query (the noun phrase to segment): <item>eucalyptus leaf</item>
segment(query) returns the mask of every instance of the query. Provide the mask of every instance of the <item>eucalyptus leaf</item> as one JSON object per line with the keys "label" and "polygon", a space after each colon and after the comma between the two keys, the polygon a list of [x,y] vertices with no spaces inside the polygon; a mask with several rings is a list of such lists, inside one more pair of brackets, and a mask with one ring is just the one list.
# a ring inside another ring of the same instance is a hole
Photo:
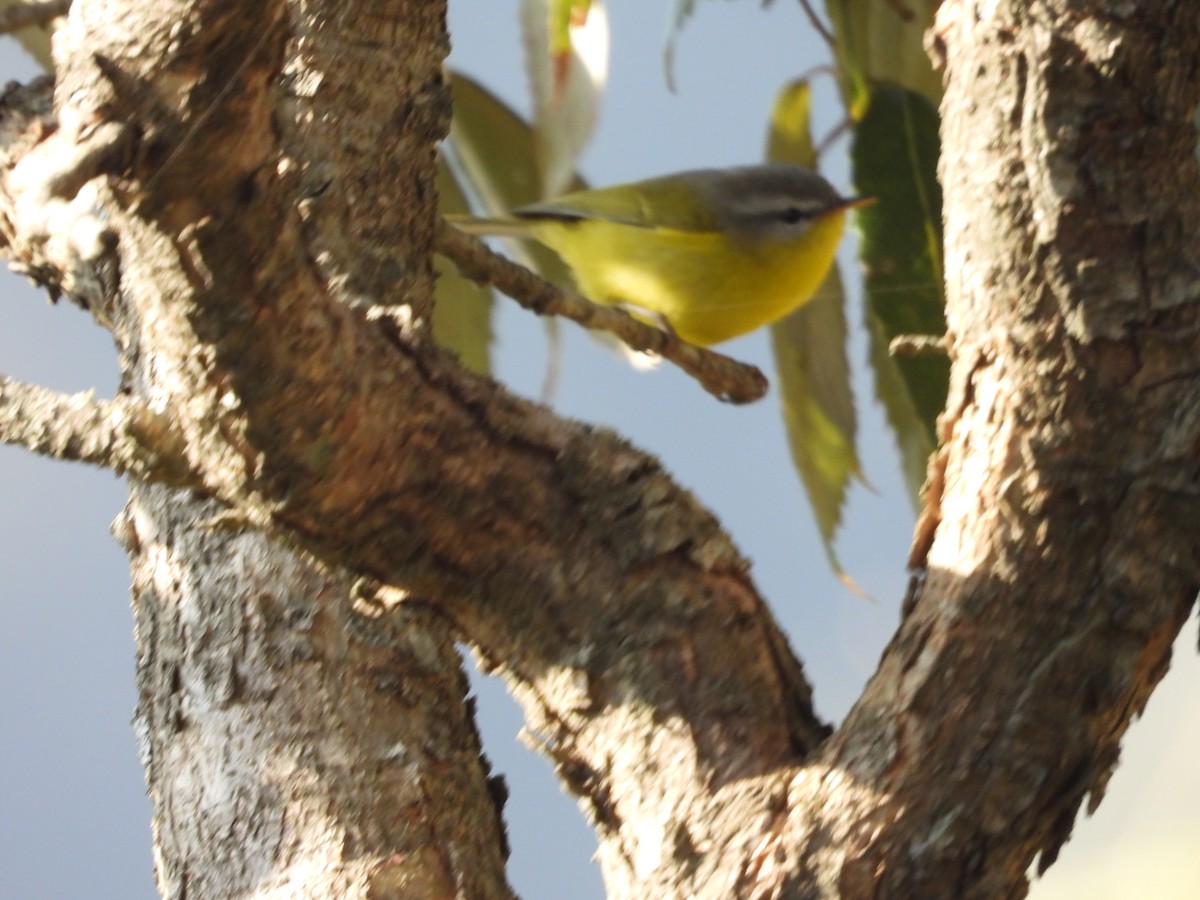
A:
{"label": "eucalyptus leaf", "polygon": [[767,157],[768,161],[815,167],[817,161],[816,152],[809,124],[811,112],[811,86],[807,79],[797,79],[785,85],[778,94],[772,111],[767,143]]}
{"label": "eucalyptus leaf", "polygon": [[834,267],[812,301],[770,327],[782,410],[793,461],[805,486],[829,562],[839,575],[844,574],[833,547],[851,479],[861,474],[856,451],[856,416],[846,349],[847,326],[844,307],[844,293],[839,272]]}
{"label": "eucalyptus leaf", "polygon": [[[533,130],[529,124],[496,96],[469,77],[458,73],[449,73],[454,100],[454,112],[449,137],[445,145],[451,155],[464,190],[479,203],[485,215],[502,215],[515,208],[541,199],[541,179],[535,154]],[[571,284],[571,278],[567,268],[553,252],[532,241],[511,241],[510,245],[523,263],[547,279],[559,284]],[[584,185],[576,178],[571,185],[574,190]]]}
{"label": "eucalyptus leaf", "polygon": [[[434,255],[434,266],[437,277],[435,305],[432,321],[434,337],[440,345],[454,352],[466,367],[480,374],[491,374],[490,348],[493,338],[491,317],[493,294],[490,290],[458,275],[456,268],[440,255]],[[469,207],[466,198],[444,158],[439,156],[437,178],[439,208],[442,213],[468,213]]]}
{"label": "eucalyptus leaf", "polygon": [[945,404],[950,360],[945,356],[895,358],[888,353],[888,345],[895,336],[911,334],[942,336],[945,332],[942,263],[941,190],[935,174],[939,149],[939,113],[925,96],[895,85],[880,85],[872,89],[866,112],[855,128],[850,157],[857,191],[878,198],[876,203],[861,210],[856,219],[861,232],[861,252],[866,269],[867,322],[877,391],[902,452],[904,473],[916,506],[928,455],[936,444],[936,419]]}
{"label": "eucalyptus leaf", "polygon": [[572,25],[586,21],[593,0],[541,0],[541,5],[548,6],[547,14],[549,45],[550,53],[555,54],[565,52],[571,49],[572,42],[570,33]]}
{"label": "eucalyptus leaf", "polygon": [[887,82],[903,86],[924,96],[934,104],[939,103],[942,89],[940,75],[934,70],[923,45],[924,35],[933,22],[933,15],[941,0],[826,0],[826,10],[836,38],[835,55],[842,80],[845,99],[852,119],[858,120],[866,109],[873,84]]}
{"label": "eucalyptus leaf", "polygon": [[609,40],[607,13],[602,0],[522,0],[522,27],[526,66],[533,102],[534,149],[540,180],[540,199],[561,194],[571,184],[578,158],[593,131],[607,76]]}
{"label": "eucalyptus leaf", "polygon": [[[836,264],[809,302],[770,328],[780,400],[792,458],[808,494],[828,559],[836,573],[844,575],[833,546],[851,478],[861,473],[855,445],[857,425],[847,349],[847,328],[841,279]],[[784,86],[775,100],[766,154],[771,161],[813,166],[816,156],[809,126],[811,96],[809,82],[801,79]]]}

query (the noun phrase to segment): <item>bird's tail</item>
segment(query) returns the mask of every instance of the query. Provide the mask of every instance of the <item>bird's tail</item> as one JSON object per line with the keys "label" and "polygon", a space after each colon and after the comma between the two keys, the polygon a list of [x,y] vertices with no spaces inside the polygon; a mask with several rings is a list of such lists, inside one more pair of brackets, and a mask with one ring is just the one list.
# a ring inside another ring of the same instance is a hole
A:
{"label": "bird's tail", "polygon": [[529,237],[531,230],[531,222],[513,217],[479,217],[457,214],[449,214],[444,217],[447,222],[465,233],[476,235]]}

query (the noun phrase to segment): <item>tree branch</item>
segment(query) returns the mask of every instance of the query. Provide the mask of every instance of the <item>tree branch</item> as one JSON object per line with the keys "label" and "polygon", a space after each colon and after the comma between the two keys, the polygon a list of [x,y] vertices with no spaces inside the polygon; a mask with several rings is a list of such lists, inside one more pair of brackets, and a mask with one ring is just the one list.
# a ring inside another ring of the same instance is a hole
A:
{"label": "tree branch", "polygon": [[[590,802],[599,827],[609,881],[630,896],[667,896],[736,874],[782,795],[781,773],[828,733],[813,711],[810,686],[746,571],[747,564],[713,518],[653,460],[602,430],[559,419],[464,371],[398,315],[395,333],[363,318],[361,300],[409,305],[419,321],[431,301],[435,218],[431,142],[445,131],[448,103],[440,72],[445,50],[437,4],[396,1],[394,9],[339,7],[339,16],[317,15],[320,36],[288,34],[280,6],[212,0],[201,23],[191,3],[80,5],[78,14],[99,16],[69,29],[57,85],[59,128],[41,136],[37,154],[63,160],[102,123],[119,120],[139,138],[113,176],[84,179],[89,207],[103,210],[120,276],[101,300],[140,398],[169,411],[213,496],[253,522],[268,519],[324,562],[398,587],[447,618],[506,676],[566,781]],[[448,818],[478,809],[480,770],[437,773],[442,790],[420,817]],[[185,535],[184,521],[201,513],[152,491],[136,498],[164,534]],[[455,859],[476,861],[491,832],[452,828]],[[650,868],[628,848],[646,838],[646,822],[661,830],[662,865]],[[15,239],[36,265],[44,244],[20,231],[41,221],[17,215]],[[27,196],[53,194],[38,173],[65,184],[56,167],[28,169]],[[322,665],[341,644],[321,632],[301,643]],[[471,875],[503,890],[498,849]],[[193,738],[186,729],[155,736],[156,757]],[[712,850],[699,867],[685,858],[684,836]],[[350,190],[362,184],[407,185],[404,204],[383,191]],[[185,35],[149,48],[127,40],[130,34]],[[152,772],[157,798],[176,788],[163,769]],[[205,719],[215,747],[232,718]],[[208,654],[202,647],[160,653]],[[221,605],[212,616],[242,615]]]}
{"label": "tree branch", "polygon": [[[1020,892],[1033,854],[1054,855],[1086,793],[1101,794],[1122,732],[1160,675],[1197,586],[1200,433],[1195,134],[1197,32],[1190,4],[1152,3],[1135,18],[1081,0],[1057,29],[1004,1],[947,38],[946,168],[955,371],[932,546],[918,557],[928,576],[862,699],[832,741],[812,710],[810,688],[727,535],[654,461],[605,431],[558,419],[463,371],[401,322],[395,334],[371,325],[346,303],[394,299],[422,320],[430,304],[435,221],[432,143],[446,131],[443,9],[426,1],[304,14],[299,8],[210,0],[199,17],[194,3],[82,3],[60,66],[58,128],[36,138],[50,159],[66,159],[111,119],[128,123],[137,145],[72,180],[53,167],[23,171],[23,196],[77,200],[113,237],[43,259],[47,223],[18,203],[7,227],[31,265],[78,266],[77,279],[99,290],[140,399],[167,410],[213,494],[236,510],[260,513],[322,560],[403,590],[401,632],[438,641],[399,656],[388,636],[340,616],[342,589],[301,577],[303,604],[271,584],[304,559],[229,533],[216,548],[226,581],[193,601],[158,600],[153,554],[140,556],[139,636],[193,642],[145,655],[146,719],[159,729],[148,757],[160,807],[202,780],[170,772],[207,742],[223,754],[247,732],[251,749],[287,762],[263,768],[252,755],[236,783],[263,829],[245,846],[247,879],[275,869],[291,817],[319,789],[320,851],[337,845],[394,894],[416,873],[445,886],[484,877],[474,896],[505,894],[497,830],[452,665],[447,618],[508,680],[565,781],[589,803],[611,892],[628,896],[1007,896]],[[176,541],[180,561],[205,557],[191,526],[203,510],[153,488],[141,494],[131,547]],[[165,885],[204,892],[228,841],[212,840],[194,863],[167,853]],[[319,725],[300,731],[272,718],[314,696]],[[361,723],[405,719],[419,708],[422,733],[364,730]],[[395,822],[436,823],[420,835],[393,833]],[[371,825],[336,831],[369,806]],[[338,690],[364,702],[343,716]],[[406,185],[403,204],[375,185]],[[447,702],[455,729],[431,714]],[[239,817],[211,819],[228,836]],[[202,830],[208,818],[167,821]]]}
{"label": "tree branch", "polygon": [[709,392],[721,399],[740,404],[756,401],[766,393],[768,382],[759,369],[706,349],[689,344],[662,330],[639,321],[622,310],[593,303],[574,292],[550,284],[525,268],[492,251],[481,241],[442,221],[437,232],[437,250],[451,260],[465,277],[494,286],[525,307],[541,315],[559,315],[573,320],[585,327],[614,334],[634,350],[655,353],[672,362],[693,377]]}
{"label": "tree branch", "polygon": [[[1200,18],[1193,4],[1168,1],[1139,5],[1136,17],[1110,0],[1075,0],[1052,8],[1005,0],[957,18],[952,4],[938,27],[947,51],[942,156],[951,386],[927,493],[929,507],[913,557],[920,573],[902,624],[860,700],[820,754],[818,771],[838,774],[823,781],[808,771],[792,784],[793,815],[782,843],[796,847],[800,859],[826,858],[827,836],[851,821],[821,882],[826,893],[854,896],[993,898],[1023,896],[1034,857],[1042,871],[1053,862],[1085,801],[1094,810],[1118,759],[1120,739],[1169,665],[1171,647],[1200,589],[1200,374],[1200,186],[1193,115],[1200,96]],[[803,893],[811,874],[797,871],[780,893]]]}
{"label": "tree branch", "polygon": [[895,336],[891,341],[888,348],[890,356],[897,357],[944,356],[948,353],[945,335],[904,334]]}
{"label": "tree branch", "polygon": [[[361,296],[417,301],[432,290],[428,245],[433,223],[429,144],[442,119],[440,72],[445,53],[444,5],[423,0],[353,4],[164,0],[158,3],[77,4],[56,43],[58,101],[50,127],[23,127],[21,109],[10,113],[10,133],[36,136],[33,147],[17,142],[0,195],[19,184],[10,243],[25,264],[54,284],[68,266],[120,346],[124,383],[152,409],[165,409],[204,478],[209,498],[136,481],[117,532],[131,555],[137,623],[138,733],[154,810],[155,870],[163,896],[235,896],[258,892],[337,897],[512,897],[505,878],[502,797],[478,743],[461,659],[444,615],[415,603],[389,611],[349,588],[358,575],[333,564],[340,555],[317,531],[306,537],[279,524],[318,497],[297,481],[296,509],[277,503],[284,458],[259,444],[276,427],[292,428],[293,474],[326,472],[332,445],[357,441],[384,422],[353,423],[359,398],[396,389],[398,346],[350,303]],[[44,201],[61,202],[75,222],[114,217],[101,253],[90,255],[88,240],[55,247]],[[246,413],[279,400],[306,420],[309,402],[349,431],[320,437],[308,422],[252,424]],[[124,122],[137,122],[136,140],[97,169],[86,164],[93,135]],[[401,183],[428,203],[396,202],[391,191],[342,188]],[[340,369],[342,383],[327,393],[320,379]]]}
{"label": "tree branch", "polygon": [[0,33],[8,34],[27,27],[45,25],[57,17],[65,16],[69,10],[72,0],[44,0],[44,2],[28,2],[15,4],[0,12]]}
{"label": "tree branch", "polygon": [[54,458],[88,463],[113,470],[117,474],[132,474],[143,480],[178,486],[201,487],[201,481],[188,464],[184,441],[176,434],[168,417],[156,413],[130,397],[119,397],[110,401],[96,401],[91,391],[68,395],[0,376],[0,442],[21,446],[33,452]]}

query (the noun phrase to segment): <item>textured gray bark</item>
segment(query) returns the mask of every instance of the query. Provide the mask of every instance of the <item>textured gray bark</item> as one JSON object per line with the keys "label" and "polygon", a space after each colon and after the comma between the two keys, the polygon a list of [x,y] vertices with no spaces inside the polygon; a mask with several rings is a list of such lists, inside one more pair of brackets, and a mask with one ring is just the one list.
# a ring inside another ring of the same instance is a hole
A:
{"label": "textured gray bark", "polygon": [[1200,93],[1200,8],[1188,2],[999,3],[945,4],[934,32],[947,62],[940,175],[944,188],[949,333],[954,361],[951,390],[912,561],[924,574],[875,678],[820,758],[853,784],[862,806],[857,830],[840,849],[837,887],[848,895],[990,897],[1024,895],[1026,870],[1038,853],[1041,868],[1052,863],[1084,800],[1097,806],[1117,760],[1121,735],[1168,667],[1171,646],[1200,587],[1200,376],[1200,197],[1193,116]]}
{"label": "textured gray bark", "polygon": [[[118,251],[95,267],[102,277],[79,283],[117,335],[132,397],[168,414],[190,448],[217,465],[193,487],[267,477],[234,396],[253,393],[305,408],[296,395],[319,375],[311,365],[286,398],[270,386],[283,376],[248,358],[236,376],[226,366],[255,316],[288,321],[277,336],[305,369],[304,333],[338,326],[328,318],[300,316],[281,282],[324,283],[331,315],[370,296],[429,297],[433,137],[447,116],[438,73],[445,46],[440,9],[412,4],[357,4],[330,17],[302,6],[218,3],[80,5],[60,49],[57,103],[65,154],[87,141],[87,125],[71,134],[72,122],[98,118],[132,126],[99,151],[104,164],[131,177],[94,181],[100,202],[114,208],[110,233],[95,243]],[[154,808],[155,870],[163,896],[506,896],[502,826],[466,698],[467,683],[446,621],[424,604],[391,604],[344,572],[321,565],[278,528],[250,528],[270,517],[270,499],[249,513],[212,503],[196,492],[135,484],[117,534],[131,554],[140,697],[136,722]],[[407,182],[410,202],[399,204],[374,185]],[[341,42],[370,35],[378,52],[355,55]],[[366,95],[345,87],[363,78],[391,89]],[[397,97],[416,108],[405,118],[397,115]],[[163,91],[188,97],[177,109]]]}
{"label": "textured gray bark", "polygon": [[1190,3],[1096,3],[946,5],[937,32],[947,60],[943,166],[954,383],[913,559],[920,572],[901,627],[858,705],[833,735],[814,716],[804,675],[718,523],[650,459],[607,432],[560,420],[463,371],[428,341],[434,209],[432,146],[447,124],[440,3],[120,3],[78,3],[60,44],[53,116],[43,88],[11,93],[0,133],[5,175],[0,198],[8,256],[51,287],[87,304],[118,338],[129,395],[108,427],[99,406],[54,425],[52,411],[20,407],[17,418],[61,428],[49,437],[5,424],[21,392],[0,384],[0,426],[6,438],[71,456],[127,466],[139,477],[118,532],[132,559],[139,656],[139,725],[153,799],[159,881],[167,896],[504,896],[503,841],[451,637],[463,637],[506,679],[566,784],[588,802],[612,896],[1017,896],[1036,853],[1051,861],[1088,793],[1098,803],[1124,731],[1160,676],[1200,583],[1195,529],[1200,451],[1198,196],[1192,118],[1200,92],[1200,12]]}

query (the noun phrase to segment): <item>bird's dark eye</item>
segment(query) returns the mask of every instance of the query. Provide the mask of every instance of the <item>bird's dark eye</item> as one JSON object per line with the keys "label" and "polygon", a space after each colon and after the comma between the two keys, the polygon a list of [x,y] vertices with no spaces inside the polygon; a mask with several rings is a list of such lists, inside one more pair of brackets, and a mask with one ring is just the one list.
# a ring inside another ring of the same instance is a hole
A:
{"label": "bird's dark eye", "polygon": [[782,221],[788,224],[795,224],[806,218],[804,211],[797,207],[788,207],[781,212],[780,217]]}

